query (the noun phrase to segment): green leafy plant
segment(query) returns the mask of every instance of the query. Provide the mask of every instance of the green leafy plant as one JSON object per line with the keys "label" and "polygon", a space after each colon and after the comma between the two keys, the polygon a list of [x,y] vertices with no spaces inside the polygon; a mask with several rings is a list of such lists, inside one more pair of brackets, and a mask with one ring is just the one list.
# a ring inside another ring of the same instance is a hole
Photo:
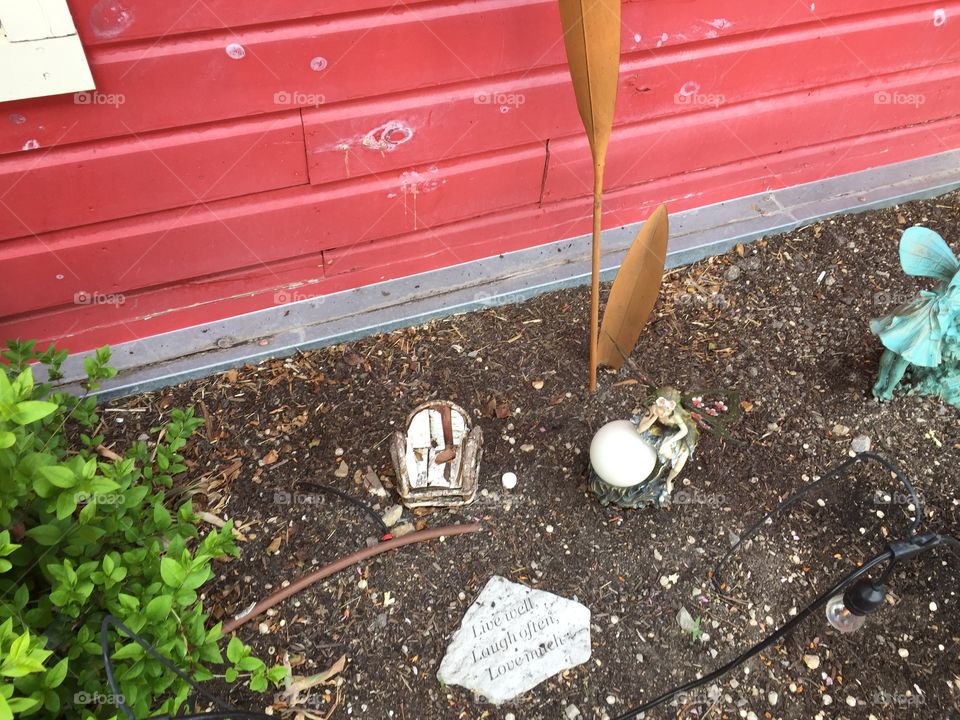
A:
{"label": "green leafy plant", "polygon": [[685,631],[689,635],[692,640],[696,641],[700,639],[703,634],[702,625],[702,617],[695,618],[691,627]]}
{"label": "green leafy plant", "polygon": [[[253,690],[263,691],[286,675],[283,666],[268,668],[234,637],[226,647],[226,661],[221,652],[221,624],[209,625],[198,591],[213,575],[213,560],[238,554],[230,524],[202,534],[189,500],[171,508],[175,477],[187,470],[180,452],[201,422],[191,410],[173,410],[165,426],[152,428],[153,447],[140,440],[112,460],[103,457],[96,449],[103,444],[95,398],[89,396],[101,380],[114,376],[107,347],[85,360],[87,392],[79,398],[35,382],[30,362],[46,364],[50,380],[57,380],[67,354],[52,347],[38,354],[33,342],[10,341],[0,368],[0,637],[0,720],[21,716],[54,717],[63,712],[83,720],[112,720],[118,717],[117,699],[109,690],[101,654],[100,627],[104,617],[112,614],[197,682],[213,678],[212,665],[226,665],[223,675],[231,682],[244,678]],[[107,639],[122,697],[138,717],[180,711],[191,688],[133,641],[111,628]]]}

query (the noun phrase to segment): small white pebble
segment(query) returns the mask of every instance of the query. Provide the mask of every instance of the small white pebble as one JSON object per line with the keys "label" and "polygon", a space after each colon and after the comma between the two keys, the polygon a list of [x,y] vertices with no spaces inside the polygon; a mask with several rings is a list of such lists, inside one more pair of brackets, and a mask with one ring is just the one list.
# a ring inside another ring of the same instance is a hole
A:
{"label": "small white pebble", "polygon": [[770,691],[768,695],[768,700],[771,705],[775,705],[778,703],[779,697],[778,693],[774,691]]}
{"label": "small white pebble", "polygon": [[849,696],[846,696],[846,704],[851,707],[856,707],[857,705],[857,699],[851,695],[847,695]]}
{"label": "small white pebble", "polygon": [[617,701],[616,697],[612,695],[608,695],[606,698],[606,702],[610,705],[614,705]]}
{"label": "small white pebble", "polygon": [[549,524],[545,526],[545,530],[549,535],[549,533],[553,533],[554,529],[555,528],[551,525]]}
{"label": "small white pebble", "polygon": [[937,612],[938,608],[937,602],[931,601],[929,605],[929,608],[931,612]]}
{"label": "small white pebble", "polygon": [[898,651],[898,655],[902,658],[907,658],[909,655],[909,651],[905,648],[900,648]]}
{"label": "small white pebble", "polygon": [[502,484],[504,488],[509,490],[515,488],[517,484],[517,475],[512,472],[507,472],[502,475]]}
{"label": "small white pebble", "polygon": [[828,694],[824,694],[822,698],[822,701],[825,706],[828,706],[832,704],[833,700],[832,696]]}

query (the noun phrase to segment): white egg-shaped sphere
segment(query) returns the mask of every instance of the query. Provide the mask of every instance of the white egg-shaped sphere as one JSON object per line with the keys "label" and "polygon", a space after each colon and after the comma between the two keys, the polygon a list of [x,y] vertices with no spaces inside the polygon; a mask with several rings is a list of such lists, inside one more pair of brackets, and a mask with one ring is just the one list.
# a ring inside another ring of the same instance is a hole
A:
{"label": "white egg-shaped sphere", "polygon": [[594,436],[590,448],[590,461],[593,469],[604,482],[617,487],[627,487],[635,485],[646,479],[654,470],[657,459],[656,450],[641,438],[634,424],[627,420],[619,420],[608,423],[600,428]]}

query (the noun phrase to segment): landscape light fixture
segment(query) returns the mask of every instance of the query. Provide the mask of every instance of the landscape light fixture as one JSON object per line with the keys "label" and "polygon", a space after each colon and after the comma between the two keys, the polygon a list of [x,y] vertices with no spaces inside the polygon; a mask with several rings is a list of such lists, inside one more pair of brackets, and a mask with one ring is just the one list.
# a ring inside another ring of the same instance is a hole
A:
{"label": "landscape light fixture", "polygon": [[[674,688],[620,716],[615,720],[633,720],[680,695],[686,694],[715,681],[784,637],[817,610],[824,606],[828,623],[841,633],[851,633],[861,628],[869,616],[884,604],[887,584],[895,565],[940,546],[946,546],[960,554],[960,541],[949,535],[932,532],[917,534],[923,514],[922,503],[909,480],[897,466],[880,456],[869,452],[864,452],[842,462],[767,513],[730,548],[710,574],[718,594],[723,595],[724,586],[719,571],[733,555],[775,516],[796,503],[816,488],[838,476],[854,464],[874,461],[896,476],[908,493],[914,510],[914,516],[905,539],[889,543],[884,550],[851,572],[818,597],[789,621],[752,647],[714,671],[698,679]],[[884,564],[886,568],[877,580],[870,579],[869,574]]]}

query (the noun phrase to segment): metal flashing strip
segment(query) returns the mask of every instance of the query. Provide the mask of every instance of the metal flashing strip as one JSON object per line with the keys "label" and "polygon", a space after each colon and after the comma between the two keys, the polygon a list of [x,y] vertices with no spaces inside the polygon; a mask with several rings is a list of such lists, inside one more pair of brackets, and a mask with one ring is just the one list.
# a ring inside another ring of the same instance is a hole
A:
{"label": "metal flashing strip", "polygon": [[[288,356],[299,350],[321,347],[424,322],[439,317],[520,301],[553,290],[590,282],[590,235],[577,237],[266,309],[114,346],[112,364],[120,370],[116,378],[104,383],[99,395],[105,398],[139,393],[271,358]],[[667,267],[685,265],[724,252],[735,245],[786,232],[832,215],[863,211],[939,195],[960,187],[960,149],[940,154],[740,198],[672,214]],[[606,230],[603,234],[602,280],[612,280],[641,223]],[[79,353],[66,360],[62,385],[73,386],[84,377],[82,361],[89,353]]]}

